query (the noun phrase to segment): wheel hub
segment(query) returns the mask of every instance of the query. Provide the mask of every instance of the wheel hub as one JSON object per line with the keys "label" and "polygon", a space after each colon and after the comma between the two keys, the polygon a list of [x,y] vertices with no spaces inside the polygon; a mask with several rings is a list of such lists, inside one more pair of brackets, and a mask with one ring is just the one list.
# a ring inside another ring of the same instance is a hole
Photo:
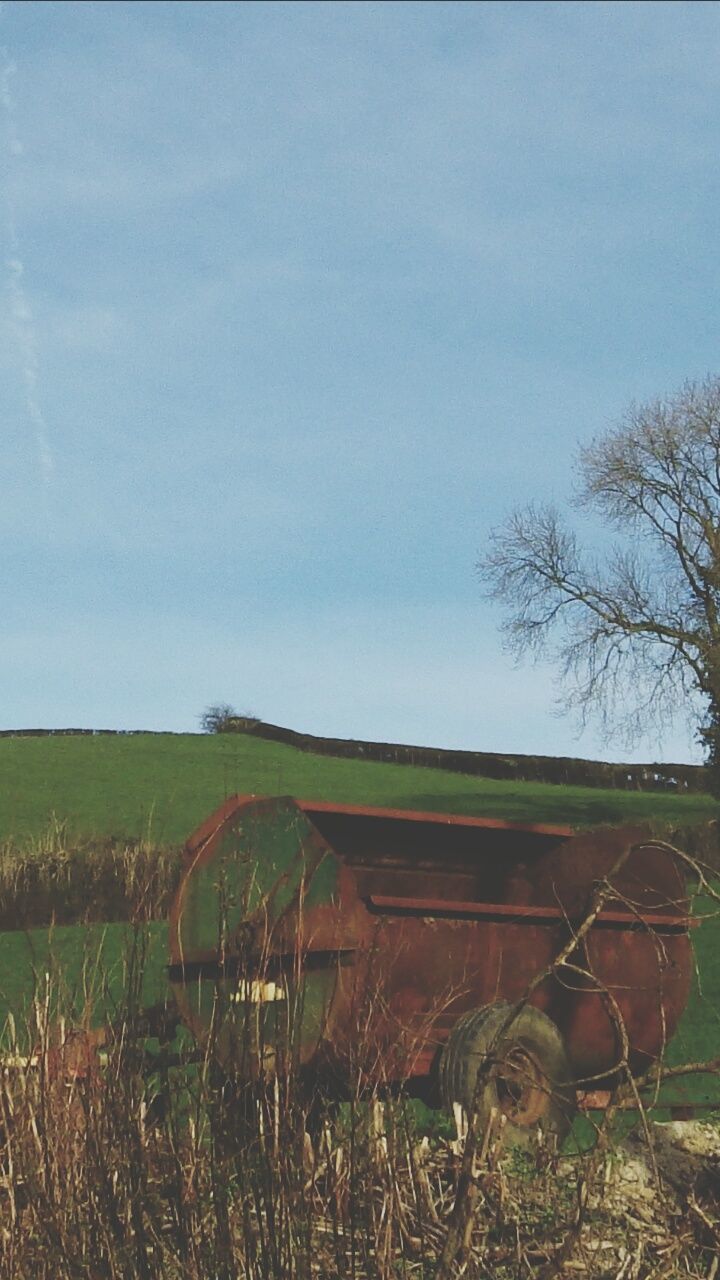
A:
{"label": "wheel hub", "polygon": [[518,1046],[512,1046],[498,1065],[494,1080],[499,1108],[510,1122],[524,1128],[529,1128],[538,1123],[547,1109],[549,1094],[547,1082],[536,1059],[524,1049]]}

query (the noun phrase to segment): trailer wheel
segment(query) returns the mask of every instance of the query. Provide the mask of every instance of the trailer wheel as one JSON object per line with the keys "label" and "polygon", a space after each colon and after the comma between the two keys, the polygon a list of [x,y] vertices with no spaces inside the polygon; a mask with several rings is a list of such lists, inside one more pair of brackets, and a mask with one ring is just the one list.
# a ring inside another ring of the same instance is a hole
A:
{"label": "trailer wheel", "polygon": [[504,1001],[497,1002],[463,1015],[455,1025],[441,1055],[439,1070],[440,1090],[444,1106],[452,1112],[454,1104],[459,1104],[468,1115],[471,1109],[480,1066],[489,1072],[478,1099],[477,1121],[481,1132],[488,1125],[493,1108],[504,1118],[504,1142],[508,1145],[527,1145],[539,1130],[560,1144],[569,1131],[576,1111],[576,1096],[563,1037],[554,1022],[543,1011],[525,1005],[503,1036],[497,1036],[512,1007]]}

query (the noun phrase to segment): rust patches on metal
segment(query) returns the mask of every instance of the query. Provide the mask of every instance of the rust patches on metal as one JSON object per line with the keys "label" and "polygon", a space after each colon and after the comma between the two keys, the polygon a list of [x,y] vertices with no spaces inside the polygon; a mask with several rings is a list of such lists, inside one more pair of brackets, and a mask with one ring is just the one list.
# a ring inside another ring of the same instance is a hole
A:
{"label": "rust patches on metal", "polygon": [[[596,884],[605,880],[624,848],[632,850],[576,961],[586,973],[566,971],[545,980],[531,1001],[551,1017],[563,1033],[576,1078],[610,1083],[621,1054],[614,1011],[620,1009],[628,1036],[632,1070],[644,1070],[672,1035],[688,998],[692,969],[688,930],[691,922],[683,876],[674,859],[641,828],[605,829],[574,836],[572,827],[277,798],[241,796],[228,800],[188,840],[186,872],[172,909],[170,923],[170,976],[184,1017],[200,1040],[206,1034],[211,1002],[201,999],[202,990],[228,988],[228,1007],[280,1010],[282,999],[249,1001],[242,993],[283,990],[289,1008],[302,983],[306,1021],[301,1029],[300,1061],[339,1078],[353,1064],[388,1080],[413,1077],[420,1083],[430,1076],[438,1053],[460,1015],[499,999],[519,1001],[536,975],[549,968],[586,910]],[[229,878],[232,926],[217,947],[208,921],[221,915],[222,884]],[[253,874],[266,885],[260,898],[251,892]]]}
{"label": "rust patches on metal", "polygon": [[532,833],[568,839],[574,834],[574,829],[568,825],[546,824],[522,824],[500,819],[468,816],[435,812],[364,806],[342,805],[329,802],[320,802],[297,800],[298,807],[311,817],[315,814],[336,814],[354,817],[399,820],[406,823],[436,824],[442,826],[457,826],[472,829],[501,830]]}
{"label": "rust patches on metal", "polygon": [[[559,907],[553,907],[467,902],[438,899],[404,898],[370,894],[367,900],[370,907],[383,912],[405,913],[425,917],[456,917],[492,921],[532,921],[550,924],[560,921],[569,921],[565,911]],[[643,928],[681,932],[698,925],[701,921],[675,915],[626,912],[603,910],[598,917],[595,927],[606,925],[623,927],[632,929]]]}

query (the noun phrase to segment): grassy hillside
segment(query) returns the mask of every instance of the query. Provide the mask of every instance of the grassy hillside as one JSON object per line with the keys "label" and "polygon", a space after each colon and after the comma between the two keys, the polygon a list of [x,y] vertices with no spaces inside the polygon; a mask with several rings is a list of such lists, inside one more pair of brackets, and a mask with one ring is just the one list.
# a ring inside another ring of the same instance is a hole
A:
{"label": "grassy hillside", "polygon": [[314,756],[289,746],[238,735],[145,735],[121,737],[48,737],[0,739],[0,840],[24,841],[45,832],[53,816],[66,821],[70,830],[82,836],[132,838],[150,835],[156,843],[181,843],[205,815],[233,792],[292,794],[308,799],[454,812],[524,821],[566,822],[578,825],[648,819],[685,825],[715,817],[719,807],[703,794],[669,795],[489,780],[430,769]]}

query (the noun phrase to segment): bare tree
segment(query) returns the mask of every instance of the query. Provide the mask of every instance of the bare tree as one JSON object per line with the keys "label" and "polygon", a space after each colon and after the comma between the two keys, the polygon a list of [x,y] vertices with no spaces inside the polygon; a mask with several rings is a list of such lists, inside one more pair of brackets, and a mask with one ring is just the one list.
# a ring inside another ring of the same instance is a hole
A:
{"label": "bare tree", "polygon": [[579,708],[583,718],[595,710],[630,737],[651,720],[661,723],[679,709],[690,711],[706,750],[714,793],[720,795],[720,377],[709,377],[701,383],[686,383],[674,397],[631,407],[618,427],[580,450],[576,504],[591,511],[624,539],[602,554],[586,554],[555,508],[535,504],[513,513],[504,526],[493,531],[488,554],[477,567],[488,594],[508,606],[504,628],[509,647],[517,654],[548,650],[560,665],[564,706]]}
{"label": "bare tree", "polygon": [[248,710],[237,711],[233,706],[227,703],[210,704],[199,717],[202,732],[214,734],[232,732],[241,732],[250,730],[260,723],[259,717],[252,711]]}
{"label": "bare tree", "polygon": [[226,703],[209,705],[199,717],[202,732],[215,734],[227,731],[232,721],[237,718],[237,713],[231,705]]}

